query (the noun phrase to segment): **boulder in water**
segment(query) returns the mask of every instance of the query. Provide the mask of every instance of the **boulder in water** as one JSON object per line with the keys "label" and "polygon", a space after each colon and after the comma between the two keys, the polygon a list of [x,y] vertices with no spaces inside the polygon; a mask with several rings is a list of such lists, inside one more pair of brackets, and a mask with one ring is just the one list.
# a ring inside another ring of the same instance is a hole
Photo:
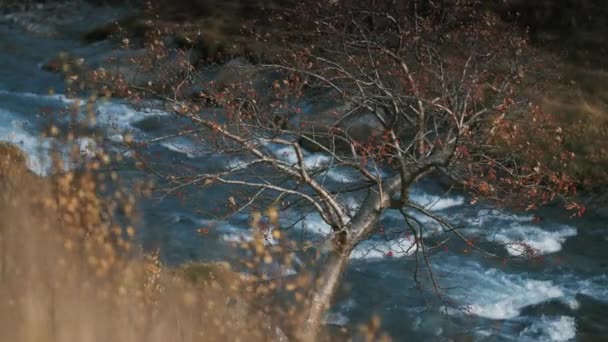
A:
{"label": "boulder in water", "polygon": [[[363,108],[360,108],[351,103],[341,104],[331,101],[322,101],[313,104],[305,111],[291,118],[288,124],[289,128],[300,132],[309,139],[304,138],[300,140],[301,145],[307,149],[314,151],[321,150],[318,144],[330,148],[334,147],[338,151],[348,151],[350,148],[350,142],[355,141],[363,143],[367,142],[382,135],[385,129],[383,124],[380,118],[386,120],[386,115],[384,111],[380,109],[375,113]],[[313,139],[316,143],[309,141]]]}

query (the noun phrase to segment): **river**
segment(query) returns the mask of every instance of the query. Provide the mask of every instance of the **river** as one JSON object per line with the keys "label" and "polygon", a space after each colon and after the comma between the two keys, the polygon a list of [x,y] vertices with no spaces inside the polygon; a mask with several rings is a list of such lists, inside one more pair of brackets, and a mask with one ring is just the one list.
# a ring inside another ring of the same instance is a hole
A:
{"label": "river", "polygon": [[[463,310],[445,309],[430,286],[416,287],[413,278],[415,262],[409,250],[410,237],[402,235],[395,237],[377,236],[361,245],[353,252],[352,261],[345,278],[345,287],[327,317],[328,323],[353,327],[377,314],[381,317],[383,327],[395,340],[464,341],[534,341],[601,340],[608,335],[608,231],[605,222],[591,213],[573,220],[555,207],[532,213],[510,213],[479,205],[470,205],[466,195],[457,193],[443,194],[438,184],[419,184],[411,193],[412,199],[454,222],[465,235],[482,240],[481,244],[496,248],[499,243],[512,245],[503,249],[505,255],[518,254],[517,243],[526,243],[541,252],[543,259],[521,262],[491,259],[464,250],[466,246],[452,244],[431,256],[434,273],[445,290],[444,300]],[[61,76],[41,70],[41,63],[61,51],[79,49],[84,54],[93,55],[105,50],[104,43],[85,45],[78,40],[41,37],[27,34],[7,24],[0,24],[0,141],[11,142],[27,153],[29,169],[44,176],[49,166],[48,151],[53,141],[39,137],[49,118],[48,113],[68,108],[74,102],[61,95],[64,88]],[[192,260],[224,260],[233,253],[230,242],[250,236],[246,216],[241,216],[225,221],[215,222],[196,209],[215,207],[222,193],[191,194],[198,205],[168,197],[164,200],[147,199],[141,202],[137,239],[148,250],[160,248],[162,259],[170,265]],[[97,106],[97,127],[110,147],[129,131],[138,140],[153,138],[169,131],[178,124],[160,111],[135,107],[117,100]],[[155,155],[168,165],[217,165],[239,161],[201,153],[195,144],[185,138],[178,138],[154,147]],[[310,234],[322,234],[329,229],[317,215],[309,214],[303,226]],[[400,229],[399,214],[388,211],[381,222],[387,232]],[[134,179],[143,176],[138,170],[123,170],[120,177]],[[336,169],[332,174],[335,181],[348,182],[350,176]],[[196,231],[201,225],[212,226],[213,233],[203,236]],[[80,144],[84,154],[92,146],[84,139]],[[141,120],[158,120],[158,125],[141,125]],[[308,160],[324,157],[311,153]],[[429,235],[435,229],[429,221]]]}

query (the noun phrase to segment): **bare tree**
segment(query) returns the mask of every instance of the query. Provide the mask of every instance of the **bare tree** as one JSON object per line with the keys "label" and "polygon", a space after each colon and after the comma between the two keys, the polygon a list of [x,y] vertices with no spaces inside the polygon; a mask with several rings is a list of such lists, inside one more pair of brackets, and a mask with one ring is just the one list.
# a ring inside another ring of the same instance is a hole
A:
{"label": "bare tree", "polygon": [[[133,91],[163,98],[176,116],[189,121],[189,128],[130,148],[139,150],[159,141],[185,136],[203,142],[215,152],[238,154],[243,161],[219,171],[202,172],[192,169],[187,175],[155,170],[152,162],[141,160],[158,175],[172,184],[168,194],[190,187],[208,188],[220,184],[247,189],[246,196],[228,199],[232,213],[245,211],[260,202],[274,205],[280,210],[305,205],[315,210],[333,230],[326,239],[324,260],[308,302],[304,323],[297,335],[303,340],[314,341],[322,324],[324,313],[332,303],[353,249],[376,232],[381,214],[389,208],[402,212],[405,227],[413,232],[416,259],[430,269],[427,246],[422,236],[423,226],[411,213],[423,214],[479,252],[486,253],[462,235],[444,218],[409,200],[408,195],[411,186],[424,177],[442,174],[472,194],[473,201],[484,198],[499,204],[529,209],[557,200],[565,201],[568,209],[585,210],[567,197],[574,191],[575,182],[562,171],[573,156],[565,152],[546,154],[552,151],[561,151],[561,127],[551,116],[532,104],[530,99],[542,89],[542,76],[547,76],[546,66],[528,44],[523,33],[500,21],[479,1],[376,1],[343,0],[339,1],[305,1],[298,8],[275,18],[293,32],[284,48],[276,52],[276,63],[253,66],[235,63],[231,66],[238,77],[229,81],[212,82],[193,99],[177,95],[184,84],[195,82],[191,68],[167,82],[175,86],[160,91],[145,87],[132,87]],[[336,168],[347,169],[360,177],[355,184],[337,184],[327,181],[327,173]],[[363,194],[359,205],[354,211],[344,198],[349,193]],[[308,163],[306,157],[311,149],[326,156],[322,163]],[[271,146],[281,146],[291,157],[279,154]],[[166,48],[161,44],[152,46],[157,52]]]}

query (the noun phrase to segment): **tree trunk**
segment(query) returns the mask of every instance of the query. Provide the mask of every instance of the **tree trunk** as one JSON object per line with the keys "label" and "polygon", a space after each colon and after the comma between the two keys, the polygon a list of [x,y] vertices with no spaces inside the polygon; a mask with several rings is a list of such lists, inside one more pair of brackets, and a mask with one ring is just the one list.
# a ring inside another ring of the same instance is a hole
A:
{"label": "tree trunk", "polygon": [[306,319],[298,337],[301,341],[308,342],[313,342],[318,341],[318,337],[324,320],[324,314],[331,304],[339,287],[342,276],[348,263],[351,248],[343,249],[345,250],[332,252],[322,269],[322,273],[314,290]]}
{"label": "tree trunk", "polygon": [[299,340],[306,342],[313,342],[318,341],[318,336],[322,326],[325,313],[332,303],[339,287],[342,276],[348,264],[350,254],[357,244],[367,238],[373,231],[376,226],[384,208],[390,207],[391,195],[401,190],[402,181],[409,185],[415,180],[418,175],[427,170],[431,166],[424,166],[415,169],[410,172],[394,176],[383,182],[382,192],[371,191],[361,205],[360,209],[352,220],[347,234],[343,236],[341,240],[334,240],[334,248],[322,268],[320,277],[314,290],[304,325],[298,335]]}

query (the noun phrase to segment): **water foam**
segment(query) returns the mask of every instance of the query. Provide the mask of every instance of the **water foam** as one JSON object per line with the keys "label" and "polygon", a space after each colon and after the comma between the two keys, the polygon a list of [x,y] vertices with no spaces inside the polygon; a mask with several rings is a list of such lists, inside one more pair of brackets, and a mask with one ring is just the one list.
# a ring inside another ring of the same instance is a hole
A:
{"label": "water foam", "polygon": [[477,214],[475,220],[478,224],[483,225],[488,223],[492,223],[497,221],[518,222],[522,223],[527,222],[532,222],[534,219],[534,215],[530,214],[524,214],[526,215],[519,214],[509,213],[503,210],[493,209],[480,209]]}
{"label": "water foam", "polygon": [[356,303],[351,297],[343,303],[341,303],[336,307],[327,313],[324,318],[325,323],[328,324],[342,326],[346,326],[351,321],[348,317],[349,313],[356,307]]}
{"label": "water foam", "polygon": [[358,177],[351,172],[339,170],[338,168],[331,168],[325,172],[321,175],[321,178],[325,176],[331,180],[337,183],[352,183],[357,182],[361,180],[361,177]]}
{"label": "water foam", "polygon": [[521,341],[539,341],[543,342],[547,341],[566,341],[574,339],[576,336],[576,322],[574,318],[569,316],[549,317],[545,316],[541,316],[540,320],[535,321],[532,325],[523,330],[520,334]]}
{"label": "water foam", "polygon": [[[252,229],[243,227],[236,226],[228,222],[203,219],[196,219],[195,221],[199,226],[206,227],[211,227],[215,232],[219,233],[221,241],[231,243],[252,242],[254,239],[254,232]],[[275,245],[279,242],[272,236],[272,230],[264,231],[264,240],[266,245]]]}
{"label": "water foam", "polygon": [[541,255],[559,252],[562,248],[564,242],[570,237],[576,236],[578,232],[576,228],[568,225],[553,225],[541,228],[540,224],[534,224],[534,215],[525,215],[511,214],[497,210],[481,209],[474,218],[469,218],[465,220],[468,228],[463,231],[470,235],[480,235],[490,242],[495,242],[504,245],[508,253],[513,256],[521,256],[531,252],[532,253]]}
{"label": "water foam", "polygon": [[62,94],[39,94],[28,92],[16,92],[4,90],[0,90],[0,95],[5,95],[24,98],[28,99],[43,100],[47,100],[57,101],[61,102],[65,104],[71,104],[75,103],[78,99],[73,98],[69,98]]}
{"label": "water foam", "polygon": [[162,146],[174,152],[186,155],[189,158],[196,158],[199,154],[193,144],[185,140],[176,140],[174,139],[170,141],[165,141],[161,143],[161,147]]}
{"label": "water foam", "polygon": [[315,212],[305,215],[302,221],[302,226],[305,230],[307,232],[314,234],[325,236],[331,234],[332,230],[331,226],[326,223],[318,213]]}
{"label": "water foam", "polygon": [[227,161],[225,167],[226,170],[231,170],[240,169],[244,168],[247,164],[248,163],[240,158],[234,158]]}
{"label": "water foam", "polygon": [[578,303],[575,298],[577,295],[581,294],[592,298],[601,302],[608,303],[608,274],[602,274],[584,278],[586,279],[580,279],[576,274],[565,274],[560,277],[560,283],[563,283],[570,297],[568,304],[572,303],[574,305],[578,307]]}
{"label": "water foam", "polygon": [[469,312],[475,315],[491,319],[508,319],[517,317],[524,307],[541,303],[551,299],[562,297],[564,294],[561,288],[555,285],[550,281],[541,281],[528,279],[522,280],[518,283],[509,278],[504,277],[498,281],[506,285],[505,291],[498,292],[496,288],[481,293],[476,291],[475,303],[469,305]]}
{"label": "water foam", "polygon": [[137,110],[127,104],[118,102],[105,102],[97,105],[96,110],[96,119],[98,123],[107,127],[120,131],[123,131],[134,128],[131,125],[148,117],[155,116],[165,116],[170,114],[161,110],[151,109],[147,109]]}
{"label": "water foam", "polygon": [[555,253],[562,249],[562,245],[568,237],[577,236],[577,229],[569,226],[562,226],[558,229],[554,231],[546,231],[536,226],[528,225],[521,225],[517,223],[513,223],[509,227],[500,229],[488,239],[505,244],[508,253],[514,256],[520,256],[525,254],[528,248],[532,248],[534,253],[543,254]]}
{"label": "water foam", "polygon": [[27,158],[26,163],[28,169],[38,175],[43,176],[47,175],[51,168],[52,163],[47,151],[50,146],[51,145],[47,142],[23,132],[12,132],[8,135],[0,129],[0,141],[5,141],[17,147],[24,152]]}
{"label": "water foam", "polygon": [[[281,160],[294,165],[299,163],[295,148],[291,146],[275,144],[265,144],[265,147],[271,151],[275,156]],[[321,153],[311,153],[304,151],[303,154],[303,162],[304,166],[308,169],[313,169],[321,167],[326,165],[330,162],[330,158],[326,155]]]}
{"label": "water foam", "polygon": [[341,326],[346,326],[349,322],[349,321],[348,317],[344,314],[340,312],[328,312],[325,316],[324,318],[325,324]]}
{"label": "water foam", "polygon": [[563,299],[565,295],[564,290],[559,286],[548,280],[539,280],[527,278],[527,274],[510,274],[497,269],[485,269],[478,262],[468,261],[458,264],[454,257],[446,259],[447,263],[438,263],[434,264],[435,272],[456,274],[458,276],[451,278],[451,286],[455,287],[447,294],[464,307],[467,313],[490,319],[498,320],[511,319],[519,316],[523,308],[545,302],[554,299]]}
{"label": "water foam", "polygon": [[437,211],[441,211],[447,209],[464,205],[464,197],[460,196],[450,197],[448,196],[444,197],[436,195],[425,193],[419,190],[411,191],[409,195],[411,200],[420,206],[424,207],[428,210]]}
{"label": "water foam", "polygon": [[22,125],[28,120],[18,120],[14,113],[0,109],[0,116],[7,119],[6,124],[0,125],[0,140],[11,144],[17,147],[25,154],[27,158],[26,162],[28,169],[37,174],[43,176],[48,174],[52,163],[48,151],[50,147],[50,140],[34,136],[22,129]]}

